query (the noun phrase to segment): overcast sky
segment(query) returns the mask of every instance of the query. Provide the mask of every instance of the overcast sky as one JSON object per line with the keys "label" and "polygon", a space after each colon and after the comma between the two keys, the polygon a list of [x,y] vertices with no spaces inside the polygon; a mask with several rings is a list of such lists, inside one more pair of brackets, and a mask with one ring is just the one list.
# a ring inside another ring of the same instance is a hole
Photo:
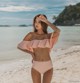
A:
{"label": "overcast sky", "polygon": [[70,4],[74,5],[75,4],[79,2],[80,2],[80,0],[0,0],[0,24],[5,25],[5,24],[14,25],[25,24],[29,25],[27,24],[32,24],[32,21],[35,15],[40,14],[38,13],[46,14],[46,15],[51,22],[52,20],[53,15],[57,15],[56,16],[64,9],[64,7]]}

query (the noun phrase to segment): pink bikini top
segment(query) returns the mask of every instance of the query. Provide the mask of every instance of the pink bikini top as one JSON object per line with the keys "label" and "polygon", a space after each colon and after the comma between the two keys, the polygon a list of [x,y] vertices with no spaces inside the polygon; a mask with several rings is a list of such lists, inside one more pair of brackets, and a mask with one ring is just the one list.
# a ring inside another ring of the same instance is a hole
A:
{"label": "pink bikini top", "polygon": [[18,45],[19,48],[28,50],[32,52],[34,52],[33,49],[34,48],[40,47],[41,48],[47,48],[45,47],[50,48],[50,51],[54,45],[57,41],[58,39],[58,35],[52,38],[52,34],[53,35],[52,33],[50,39],[46,39],[40,40],[35,39],[30,41],[21,41]]}

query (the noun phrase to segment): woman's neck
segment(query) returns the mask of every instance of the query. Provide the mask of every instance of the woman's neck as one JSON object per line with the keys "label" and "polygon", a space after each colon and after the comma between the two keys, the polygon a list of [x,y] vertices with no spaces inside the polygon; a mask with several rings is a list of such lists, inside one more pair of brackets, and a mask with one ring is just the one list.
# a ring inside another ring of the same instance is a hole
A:
{"label": "woman's neck", "polygon": [[40,31],[35,32],[40,35],[45,34],[44,32],[40,30]]}

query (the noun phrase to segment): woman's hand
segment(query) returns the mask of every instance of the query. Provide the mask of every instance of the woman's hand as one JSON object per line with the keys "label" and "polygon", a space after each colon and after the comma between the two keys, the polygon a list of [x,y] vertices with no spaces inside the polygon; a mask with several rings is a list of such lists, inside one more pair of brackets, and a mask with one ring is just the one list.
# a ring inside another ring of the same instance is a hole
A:
{"label": "woman's hand", "polygon": [[41,16],[37,17],[37,21],[41,22],[40,21],[47,23],[48,20],[42,15],[39,15]]}

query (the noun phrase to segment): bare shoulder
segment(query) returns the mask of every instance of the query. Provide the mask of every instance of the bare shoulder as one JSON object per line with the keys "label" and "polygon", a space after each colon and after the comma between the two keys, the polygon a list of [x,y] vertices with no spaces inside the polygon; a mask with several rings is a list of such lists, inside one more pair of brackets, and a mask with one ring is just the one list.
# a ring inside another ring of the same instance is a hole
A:
{"label": "bare shoulder", "polygon": [[31,36],[32,36],[33,32],[28,32],[26,35],[26,37]]}
{"label": "bare shoulder", "polygon": [[23,40],[30,40],[32,37],[33,32],[28,32],[24,38]]}

